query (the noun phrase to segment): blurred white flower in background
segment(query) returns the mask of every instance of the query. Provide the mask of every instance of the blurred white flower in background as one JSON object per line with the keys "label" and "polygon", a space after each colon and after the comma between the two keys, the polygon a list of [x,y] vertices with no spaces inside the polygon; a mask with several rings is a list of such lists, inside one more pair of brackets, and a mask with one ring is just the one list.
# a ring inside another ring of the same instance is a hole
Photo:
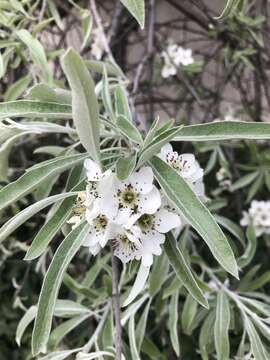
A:
{"label": "blurred white flower in background", "polygon": [[219,184],[219,186],[225,189],[229,190],[232,184],[230,174],[225,168],[221,167],[217,173],[216,174],[216,178]]}
{"label": "blurred white flower in background", "polygon": [[182,66],[186,66],[190,65],[194,63],[194,60],[191,49],[184,49],[183,47],[179,46],[176,44],[170,43],[167,47],[166,51],[163,51],[161,55],[163,59],[164,63],[161,72],[162,77],[165,78],[176,75],[177,71],[177,68],[182,65]]}
{"label": "blurred white flower in background", "polygon": [[253,200],[250,207],[248,211],[243,212],[243,217],[239,223],[243,226],[248,226],[251,224],[253,225],[255,232],[256,236],[260,236],[264,234],[270,234],[270,201],[261,201]]}

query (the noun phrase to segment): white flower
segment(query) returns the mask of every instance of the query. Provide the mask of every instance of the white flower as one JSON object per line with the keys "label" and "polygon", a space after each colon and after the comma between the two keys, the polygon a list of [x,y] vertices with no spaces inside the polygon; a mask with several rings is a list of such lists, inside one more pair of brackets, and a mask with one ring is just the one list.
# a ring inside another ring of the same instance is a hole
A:
{"label": "white flower", "polygon": [[178,154],[176,151],[175,152],[170,144],[166,144],[166,145],[162,147],[161,152],[159,155],[160,158],[167,163],[177,171],[191,186],[198,197],[205,198],[205,190],[203,180],[203,170],[195,158],[194,154]]}
{"label": "white flower", "polygon": [[190,49],[184,49],[183,47],[170,43],[167,48],[165,52],[164,50],[161,55],[164,59],[164,63],[161,72],[162,77],[165,78],[176,75],[177,71],[177,67],[182,66],[180,65],[186,66],[191,64],[195,62],[194,61],[192,54],[192,50]]}
{"label": "white flower", "polygon": [[137,220],[140,215],[145,214],[154,214],[161,205],[161,199],[159,190],[153,185],[153,173],[151,167],[142,167],[139,171],[133,172],[126,181],[122,182],[120,181],[112,174],[105,179],[99,189],[101,197],[99,205],[102,213],[106,215],[109,219],[118,224],[123,225],[128,228]]}
{"label": "white flower", "polygon": [[160,208],[156,213],[152,214],[144,214],[137,220],[136,225],[140,228],[142,233],[140,238],[141,242],[141,248],[137,250],[136,259],[141,259],[143,266],[148,266],[152,265],[153,261],[153,255],[160,256],[162,251],[161,246],[165,240],[165,236],[164,234],[175,228],[180,227],[181,223],[180,217],[176,214],[164,208]]}
{"label": "white flower", "polygon": [[270,201],[261,201],[253,200],[250,207],[248,211],[243,212],[243,217],[239,223],[243,226],[249,226],[251,223],[254,227],[255,233],[258,237],[264,234],[270,234]]}
{"label": "white flower", "polygon": [[133,226],[129,229],[126,229],[118,225],[118,231],[114,237],[112,241],[114,255],[118,257],[124,264],[130,261],[135,259],[137,253],[141,247],[141,243],[139,239],[141,235],[141,231],[137,226]]}
{"label": "white flower", "polygon": [[168,77],[176,75],[177,71],[176,67],[172,64],[170,62],[166,62],[163,66],[161,72],[162,77],[164,78],[168,78]]}

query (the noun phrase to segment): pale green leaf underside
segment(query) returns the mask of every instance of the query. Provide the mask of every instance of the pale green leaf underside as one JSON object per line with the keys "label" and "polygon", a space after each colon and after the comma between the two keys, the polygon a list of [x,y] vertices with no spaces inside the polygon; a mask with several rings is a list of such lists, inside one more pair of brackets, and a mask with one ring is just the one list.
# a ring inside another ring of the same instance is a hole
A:
{"label": "pale green leaf underside", "polygon": [[134,17],[137,21],[143,30],[144,27],[145,19],[145,4],[144,0],[120,0],[122,3]]}
{"label": "pale green leaf underside", "polygon": [[193,125],[183,127],[179,134],[174,138],[174,141],[217,141],[239,139],[252,139],[256,140],[265,139],[270,139],[270,123],[240,122],[242,121],[223,121],[221,122],[212,122],[203,124]]}
{"label": "pale green leaf underside", "polygon": [[180,175],[166,163],[159,158],[155,156],[150,162],[156,178],[168,199],[174,204],[179,211],[201,236],[209,247],[213,255],[223,268],[237,278],[238,274],[237,264],[231,248],[225,236],[209,211],[194,193],[190,187]]}
{"label": "pale green leaf underside", "polygon": [[48,341],[52,323],[52,319],[56,301],[64,274],[70,262],[84,241],[88,233],[89,224],[83,223],[77,227],[69,233],[69,234],[60,245],[55,254],[44,279],[38,303],[38,310],[32,336],[32,352],[34,356],[45,350]]}
{"label": "pale green leaf underside", "polygon": [[99,152],[99,109],[97,99],[95,93],[95,84],[83,60],[77,52],[71,48],[65,53],[62,59],[61,64],[70,85],[72,93],[72,110],[73,118],[81,143],[94,159],[98,162],[100,157]]}
{"label": "pale green leaf underside", "polygon": [[0,103],[0,119],[21,117],[28,118],[38,118],[71,119],[72,117],[71,106],[66,104],[62,104],[51,102],[44,102],[32,100],[18,100],[16,101],[4,102]]}
{"label": "pale green leaf underside", "polygon": [[35,190],[42,183],[47,179],[55,175],[57,175],[77,164],[81,163],[85,159],[87,158],[88,154],[78,154],[76,155],[64,156],[38,164],[30,169],[23,175],[17,180],[9,184],[0,190],[0,210],[6,207]]}

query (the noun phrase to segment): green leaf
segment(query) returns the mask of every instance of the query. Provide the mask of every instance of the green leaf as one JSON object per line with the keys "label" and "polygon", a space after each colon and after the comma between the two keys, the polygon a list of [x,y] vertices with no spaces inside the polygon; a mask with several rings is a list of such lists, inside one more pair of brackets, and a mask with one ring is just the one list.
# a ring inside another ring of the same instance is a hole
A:
{"label": "green leaf", "polygon": [[61,61],[62,67],[70,85],[72,92],[72,109],[73,119],[80,139],[82,144],[85,148],[88,151],[95,161],[100,162],[99,143],[99,109],[97,99],[95,93],[95,84],[83,60],[75,50],[69,49],[63,57]]}
{"label": "green leaf", "polygon": [[183,126],[181,126],[177,127],[171,128],[163,132],[154,138],[152,142],[144,148],[142,150],[140,154],[139,153],[138,167],[145,163],[155,155],[158,154],[162,147],[163,146],[172,140],[181,130]]}
{"label": "green leaf", "polygon": [[219,20],[223,19],[228,16],[234,13],[238,6],[240,2],[240,0],[227,0],[226,6],[225,7],[220,16],[217,17],[213,17],[217,20]]}
{"label": "green leaf", "polygon": [[34,319],[36,315],[37,309],[37,307],[35,306],[31,306],[25,313],[23,317],[20,320],[17,327],[16,334],[16,342],[19,347],[21,343],[21,339],[25,331],[28,326]]}
{"label": "green leaf", "polygon": [[65,193],[56,195],[49,197],[37,202],[23,210],[17,214],[4,224],[0,229],[0,243],[2,242],[20,226],[30,218],[37,213],[43,209],[56,202],[69,197],[73,197],[77,195],[77,193],[71,192],[67,193]]}
{"label": "green leaf", "polygon": [[75,165],[80,163],[89,156],[87,154],[78,154],[76,155],[64,156],[38,164],[38,165],[31,168],[23,175],[17,180],[9,184],[0,190],[0,210],[6,207],[35,190],[42,183],[53,175],[57,175],[61,173]]}
{"label": "green leaf", "polygon": [[69,233],[69,234],[60,245],[56,252],[45,276],[38,302],[38,311],[36,316],[32,338],[32,351],[34,357],[45,350],[47,345],[51,328],[53,313],[57,297],[65,271],[87,236],[88,236],[89,226],[82,223]]}
{"label": "green leaf", "polygon": [[251,139],[255,140],[264,139],[270,139],[270,123],[245,122],[235,121],[224,121],[220,122],[211,122],[203,124],[185,126],[179,134],[175,137],[174,141],[218,141],[238,139]]}
{"label": "green leaf", "polygon": [[209,211],[194,193],[190,187],[180,175],[166,163],[156,156],[150,161],[155,176],[166,196],[175,206],[178,210],[202,237],[210,249],[213,255],[222,266],[223,268],[237,278],[238,274],[237,264],[230,246],[225,236]]}
{"label": "green leaf", "polygon": [[76,316],[62,323],[53,330],[50,335],[48,343],[48,348],[51,349],[55,349],[66,335],[78,326],[90,316],[91,314],[92,313],[88,314]]}
{"label": "green leaf", "polygon": [[192,326],[196,315],[198,304],[190,294],[187,295],[182,312],[181,321],[183,332],[188,335],[191,335],[192,331]]}
{"label": "green leaf", "polygon": [[245,245],[245,236],[243,231],[240,226],[239,226],[229,219],[225,217],[217,215],[214,215],[214,217],[219,224],[226,229],[232,234],[240,241],[242,245]]}
{"label": "green leaf", "polygon": [[26,90],[30,83],[32,79],[30,75],[25,75],[27,76],[22,77],[11,85],[7,90],[4,96],[4,99],[6,102],[15,100],[22,95],[22,93]]}
{"label": "green leaf", "polygon": [[[54,214],[43,226],[35,237],[24,258],[24,260],[32,260],[40,256],[44,252],[51,241],[60,229],[64,223],[68,220],[72,213],[72,209],[74,205],[74,198],[66,198],[61,204]],[[83,181],[72,189],[73,191],[82,190],[85,185],[85,181]]]}
{"label": "green leaf", "polygon": [[178,308],[179,292],[177,291],[176,293],[172,295],[171,300],[169,306],[169,326],[170,338],[172,345],[173,348],[178,358],[180,355],[180,348],[178,334]]}
{"label": "green leaf", "polygon": [[120,0],[122,3],[128,10],[137,21],[142,29],[144,28],[145,20],[145,4],[144,0]]}
{"label": "green leaf", "polygon": [[30,34],[27,30],[23,29],[17,31],[17,35],[20,39],[28,48],[29,49],[30,55],[33,61],[38,67],[43,75],[44,80],[45,80],[50,83],[52,80],[52,75],[49,68],[47,61],[46,56],[44,49],[39,41]]}
{"label": "green leaf", "polygon": [[118,116],[122,115],[125,118],[130,122],[132,123],[132,114],[129,106],[128,99],[125,88],[121,85],[116,85],[115,89],[114,87],[115,107],[116,115]]}
{"label": "green leaf", "polygon": [[257,240],[253,225],[250,225],[247,230],[246,236],[247,234],[248,245],[247,245],[244,253],[240,258],[238,262],[239,266],[242,268],[250,264],[256,252],[257,244]]}
{"label": "green leaf", "polygon": [[140,352],[145,335],[146,325],[147,327],[147,321],[149,313],[151,303],[151,299],[149,299],[137,324],[136,331],[136,342],[138,351]]}
{"label": "green leaf", "polygon": [[214,330],[215,346],[217,354],[217,360],[228,360],[230,353],[229,333],[230,319],[230,308],[229,301],[227,295],[223,291],[219,291],[217,297],[216,317]]}
{"label": "green leaf", "polygon": [[199,339],[199,343],[200,353],[202,360],[207,360],[209,359],[208,354],[208,345],[212,344],[213,342],[214,333],[213,329],[214,329],[215,316],[215,312],[213,310],[208,313],[208,314],[203,323],[200,330]]}
{"label": "green leaf", "polygon": [[125,77],[123,73],[119,67],[115,64],[112,64],[108,62],[101,61],[95,60],[84,60],[85,64],[90,71],[95,72],[99,74],[103,74],[104,68],[105,66],[108,75],[111,76],[116,76]]}
{"label": "green leaf", "polygon": [[[30,88],[29,92],[27,94],[29,98],[33,100],[37,100],[43,102],[53,102],[55,103],[71,105],[72,100],[71,93],[70,91],[65,89],[59,88],[55,88],[51,87],[48,85],[43,83],[39,83]],[[71,106],[70,108],[70,113],[71,111]]]}
{"label": "green leaf", "polygon": [[128,332],[130,348],[131,356],[132,360],[136,360],[140,359],[139,353],[137,348],[135,332],[135,314],[131,314],[133,315],[130,318],[128,328]]}
{"label": "green leaf", "polygon": [[15,101],[5,102],[0,103],[0,119],[21,117],[28,118],[68,119],[72,119],[71,107],[70,105],[54,103],[29,100],[19,100]]}
{"label": "green leaf", "polygon": [[239,179],[233,184],[232,184],[230,189],[231,191],[235,191],[242,188],[247,186],[255,180],[259,174],[259,172],[257,171],[255,172],[250,173],[246,175],[245,175]]}
{"label": "green leaf", "polygon": [[167,256],[165,256],[165,254],[159,255],[161,256],[156,257],[150,277],[149,282],[149,292],[152,297],[156,295],[158,293],[166,279],[166,277],[168,273],[169,268],[169,264]]}
{"label": "green leaf", "polygon": [[127,137],[127,138],[136,143],[141,145],[143,142],[142,136],[141,135],[137,128],[127,119],[123,116],[119,116],[116,120],[116,124],[118,127],[121,133]]}
{"label": "green leaf", "polygon": [[204,307],[208,308],[208,303],[204,296],[195,279],[193,275],[191,270],[187,264],[184,256],[178,247],[176,247],[176,242],[172,234],[168,232],[164,247],[165,251],[170,263],[172,266],[177,276],[183,285],[192,296],[197,301]]}
{"label": "green leaf", "polygon": [[243,313],[245,328],[248,334],[251,345],[252,352],[256,360],[267,360],[269,359],[269,355],[260,338],[253,324],[246,314],[244,313]]}
{"label": "green leaf", "polygon": [[116,172],[118,179],[122,181],[128,178],[135,168],[136,164],[136,154],[128,157],[119,158],[116,163]]}

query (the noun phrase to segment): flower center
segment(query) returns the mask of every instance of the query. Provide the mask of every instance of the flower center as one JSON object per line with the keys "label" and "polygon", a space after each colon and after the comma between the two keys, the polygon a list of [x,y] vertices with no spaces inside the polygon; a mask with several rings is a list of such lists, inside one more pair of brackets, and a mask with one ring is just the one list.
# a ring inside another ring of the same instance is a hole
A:
{"label": "flower center", "polygon": [[79,193],[75,204],[73,208],[73,213],[76,215],[81,216],[85,214],[86,209],[85,202],[86,198],[86,194],[84,192],[80,192],[82,193]]}
{"label": "flower center", "polygon": [[152,228],[153,224],[153,218],[152,216],[148,214],[145,214],[143,215],[139,218],[138,223],[141,229],[144,230],[148,230]]}
{"label": "flower center", "polygon": [[94,218],[94,227],[96,231],[101,231],[105,229],[108,223],[108,222],[107,218],[103,215],[99,215],[95,220]]}
{"label": "flower center", "polygon": [[131,186],[128,186],[127,188],[120,192],[119,191],[118,197],[119,195],[120,205],[123,207],[127,207],[135,209],[137,205],[137,202],[138,198],[137,194]]}

